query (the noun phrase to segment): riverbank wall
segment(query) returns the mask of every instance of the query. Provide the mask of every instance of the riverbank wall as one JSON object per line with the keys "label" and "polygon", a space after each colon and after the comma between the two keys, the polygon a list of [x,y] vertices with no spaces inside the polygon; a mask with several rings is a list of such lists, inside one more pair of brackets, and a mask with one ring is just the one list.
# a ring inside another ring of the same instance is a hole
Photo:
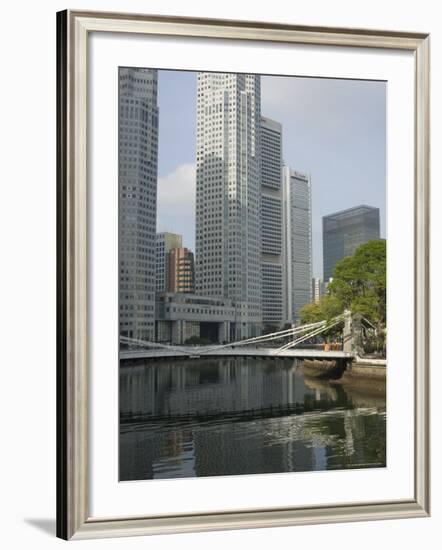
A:
{"label": "riverbank wall", "polygon": [[341,361],[305,360],[300,363],[300,369],[305,375],[313,378],[326,379],[338,384],[365,385],[379,384],[380,386],[385,385],[387,368],[386,364],[386,360],[363,358],[358,357],[355,360]]}

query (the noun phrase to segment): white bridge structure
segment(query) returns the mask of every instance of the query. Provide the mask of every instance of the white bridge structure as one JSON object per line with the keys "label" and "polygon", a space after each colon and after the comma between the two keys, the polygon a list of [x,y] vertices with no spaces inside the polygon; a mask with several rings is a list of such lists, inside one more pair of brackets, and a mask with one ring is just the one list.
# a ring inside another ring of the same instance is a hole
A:
{"label": "white bridge structure", "polygon": [[[203,346],[190,345],[182,346],[163,344],[120,336],[120,343],[126,345],[127,349],[120,350],[120,359],[168,358],[191,357],[232,356],[312,358],[322,359],[339,359],[348,360],[354,358],[356,354],[353,343],[354,339],[352,317],[350,310],[330,320],[324,320],[299,326],[252,338],[224,344]],[[343,336],[343,350],[326,350],[306,348],[302,348],[301,344],[305,343],[312,338],[325,332],[342,324]]]}

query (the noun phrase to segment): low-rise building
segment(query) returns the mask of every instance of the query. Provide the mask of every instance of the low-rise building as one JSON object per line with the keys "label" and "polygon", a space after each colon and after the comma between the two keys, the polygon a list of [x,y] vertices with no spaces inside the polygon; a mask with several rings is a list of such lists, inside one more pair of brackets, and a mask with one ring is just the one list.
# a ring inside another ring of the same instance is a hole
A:
{"label": "low-rise building", "polygon": [[235,307],[231,299],[202,296],[194,294],[165,292],[158,294],[156,298],[156,342],[182,344],[192,337],[202,338],[217,343],[229,342],[235,329]]}

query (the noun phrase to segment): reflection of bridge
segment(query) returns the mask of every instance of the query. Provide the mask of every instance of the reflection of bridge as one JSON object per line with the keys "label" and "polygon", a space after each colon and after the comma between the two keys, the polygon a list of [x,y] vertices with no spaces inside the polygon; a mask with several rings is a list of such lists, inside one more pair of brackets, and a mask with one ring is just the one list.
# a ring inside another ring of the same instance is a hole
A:
{"label": "reflection of bridge", "polygon": [[[324,320],[240,341],[208,346],[179,346],[156,343],[120,336],[120,343],[128,348],[120,350],[120,359],[162,358],[216,356],[284,357],[297,358],[328,359],[350,359],[354,356],[351,312],[347,312],[330,320]],[[333,328],[339,328],[340,324],[343,328],[343,350],[333,350],[303,349],[299,345]]]}

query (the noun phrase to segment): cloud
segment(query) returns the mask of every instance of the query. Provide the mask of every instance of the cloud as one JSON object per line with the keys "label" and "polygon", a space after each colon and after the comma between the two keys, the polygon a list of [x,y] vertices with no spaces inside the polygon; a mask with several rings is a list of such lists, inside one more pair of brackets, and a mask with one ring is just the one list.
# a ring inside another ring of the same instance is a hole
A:
{"label": "cloud", "polygon": [[363,81],[344,79],[299,78],[285,77],[270,77],[266,76],[261,78],[262,92],[262,111],[264,115],[280,118],[283,123],[289,118],[303,131],[332,134],[353,132],[359,128],[361,132],[366,132],[374,126],[381,124],[385,116],[385,83],[373,81]]}
{"label": "cloud", "polygon": [[195,198],[196,176],[195,164],[191,163],[178,165],[171,173],[158,179],[157,214],[157,231],[168,231],[181,234],[183,235],[183,245],[188,247],[194,250],[195,228]]}
{"label": "cloud", "polygon": [[382,82],[340,79],[299,78],[263,76],[261,80],[262,114],[281,122],[283,127],[283,157],[286,164],[298,170],[310,173],[312,178],[312,206],[313,262],[315,276],[322,276],[322,216],[363,203],[381,207],[381,228],[385,228],[386,180],[386,84]]}

